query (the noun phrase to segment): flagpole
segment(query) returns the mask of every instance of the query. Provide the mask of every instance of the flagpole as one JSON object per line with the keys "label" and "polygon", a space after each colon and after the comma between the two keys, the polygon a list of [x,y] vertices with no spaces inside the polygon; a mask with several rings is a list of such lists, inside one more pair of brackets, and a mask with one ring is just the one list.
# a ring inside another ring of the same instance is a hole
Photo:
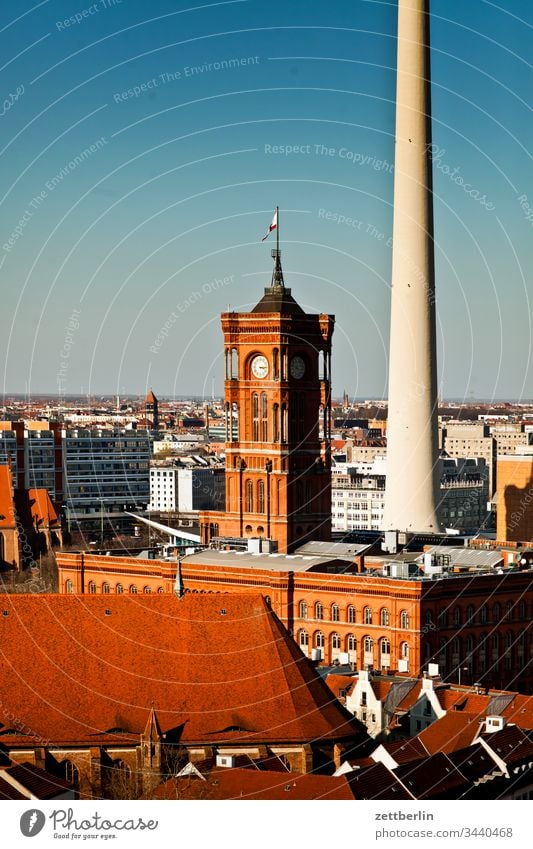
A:
{"label": "flagpole", "polygon": [[280,227],[279,218],[279,208],[280,207],[276,206],[276,219],[277,227],[276,225],[277,246],[277,254],[279,257],[279,231]]}

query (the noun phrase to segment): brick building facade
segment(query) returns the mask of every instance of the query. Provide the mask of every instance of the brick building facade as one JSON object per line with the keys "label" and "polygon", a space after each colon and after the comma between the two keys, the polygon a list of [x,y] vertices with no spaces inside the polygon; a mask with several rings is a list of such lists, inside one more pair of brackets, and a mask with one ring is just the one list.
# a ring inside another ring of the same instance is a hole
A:
{"label": "brick building facade", "polygon": [[[262,593],[305,655],[329,664],[344,658],[360,669],[365,667],[420,676],[429,662],[438,663],[443,679],[457,682],[461,668],[463,682],[480,681],[483,685],[532,692],[533,678],[528,662],[533,649],[533,574],[530,570],[458,574],[429,578],[386,578],[354,571],[361,565],[332,560],[278,555],[249,556],[233,552],[207,550],[181,559],[179,584],[186,593]],[[93,594],[173,592],[177,564],[150,560],[81,554],[59,554],[60,591]]]}

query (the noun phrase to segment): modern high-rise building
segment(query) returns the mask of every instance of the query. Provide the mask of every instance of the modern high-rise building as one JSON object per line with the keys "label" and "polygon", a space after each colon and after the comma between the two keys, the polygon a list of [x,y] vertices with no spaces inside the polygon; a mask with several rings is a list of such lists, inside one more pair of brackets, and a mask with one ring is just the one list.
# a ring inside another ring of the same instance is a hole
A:
{"label": "modern high-rise building", "polygon": [[150,497],[149,471],[150,455],[150,444],[149,433],[145,430],[126,429],[104,430],[75,429],[62,432],[65,510],[70,531],[82,527],[96,526],[103,521],[116,524],[125,519],[126,511],[137,512],[146,510]]}
{"label": "modern high-rise building", "polygon": [[250,313],[222,313],[225,355],[226,485],[226,511],[200,514],[202,542],[207,543],[215,536],[268,538],[276,541],[280,552],[290,551],[310,538],[329,540],[331,529],[330,423],[331,419],[331,341],[335,317],[324,314],[306,314],[284,283],[279,249],[272,251],[275,262],[271,285]]}
{"label": "modern high-rise building", "polygon": [[440,528],[437,508],[439,479],[437,408],[436,342],[431,141],[430,51],[429,46],[429,0],[399,0],[393,243],[388,406],[388,468],[384,528],[391,531],[438,532]]}

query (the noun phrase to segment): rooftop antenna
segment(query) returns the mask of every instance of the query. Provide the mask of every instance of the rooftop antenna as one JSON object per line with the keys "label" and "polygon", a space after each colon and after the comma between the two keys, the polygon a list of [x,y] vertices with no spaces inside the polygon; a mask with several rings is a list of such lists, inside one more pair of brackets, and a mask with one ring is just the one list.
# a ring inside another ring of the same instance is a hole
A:
{"label": "rooftop antenna", "polygon": [[280,289],[284,289],[284,281],[281,263],[281,254],[279,246],[279,235],[280,231],[279,222],[279,207],[276,205],[276,211],[271,229],[276,229],[276,248],[271,250],[271,255],[275,262],[272,278],[271,288]]}

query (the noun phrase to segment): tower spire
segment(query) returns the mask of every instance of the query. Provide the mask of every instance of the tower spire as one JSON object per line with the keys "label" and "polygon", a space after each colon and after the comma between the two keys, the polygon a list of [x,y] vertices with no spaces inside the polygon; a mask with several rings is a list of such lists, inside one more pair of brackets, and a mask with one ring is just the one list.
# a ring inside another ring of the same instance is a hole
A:
{"label": "tower spire", "polygon": [[272,250],[271,254],[273,259],[275,260],[273,272],[272,276],[271,289],[275,291],[283,290],[285,288],[281,262],[281,252],[279,246],[279,234],[280,230],[279,223],[279,208],[277,205],[274,219],[276,232],[276,248]]}

